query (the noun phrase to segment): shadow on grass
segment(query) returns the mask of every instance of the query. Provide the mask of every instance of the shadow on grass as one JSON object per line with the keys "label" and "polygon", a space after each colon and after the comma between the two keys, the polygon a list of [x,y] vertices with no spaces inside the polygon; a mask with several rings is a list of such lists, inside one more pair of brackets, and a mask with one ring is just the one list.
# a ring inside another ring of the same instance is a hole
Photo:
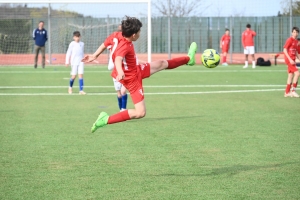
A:
{"label": "shadow on grass", "polygon": [[216,176],[224,174],[230,175],[232,176],[241,173],[241,172],[252,171],[263,169],[269,169],[282,167],[288,165],[299,164],[300,162],[286,162],[288,163],[274,164],[266,165],[262,166],[254,165],[235,165],[228,167],[222,167],[211,169],[213,170],[209,173],[203,174],[177,174],[173,173],[167,174],[159,174],[153,176]]}
{"label": "shadow on grass", "polygon": [[167,117],[151,118],[147,118],[147,115],[145,118],[139,119],[134,119],[126,122],[126,123],[128,122],[132,123],[130,122],[144,122],[151,121],[166,120],[178,120],[187,119],[191,118],[189,119],[196,118],[203,118],[204,116],[204,115],[202,116],[185,116],[171,117]]}

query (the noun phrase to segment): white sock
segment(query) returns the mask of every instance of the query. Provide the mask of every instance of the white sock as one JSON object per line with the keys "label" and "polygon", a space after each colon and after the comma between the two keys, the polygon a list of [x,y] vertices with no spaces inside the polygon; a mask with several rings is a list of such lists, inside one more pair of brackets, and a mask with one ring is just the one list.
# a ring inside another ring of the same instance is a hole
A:
{"label": "white sock", "polygon": [[245,61],[245,66],[248,66],[248,61]]}
{"label": "white sock", "polygon": [[252,65],[255,66],[255,61],[252,61]]}

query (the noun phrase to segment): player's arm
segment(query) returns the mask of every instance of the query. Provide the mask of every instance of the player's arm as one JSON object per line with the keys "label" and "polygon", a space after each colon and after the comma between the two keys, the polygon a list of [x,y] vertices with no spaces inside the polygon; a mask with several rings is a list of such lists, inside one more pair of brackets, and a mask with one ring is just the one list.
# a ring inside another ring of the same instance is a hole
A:
{"label": "player's arm", "polygon": [[138,64],[146,64],[147,62],[142,60],[138,60]]}
{"label": "player's arm", "polygon": [[32,36],[34,41],[35,39],[35,35],[36,29],[33,30],[33,35]]}
{"label": "player's arm", "polygon": [[222,36],[220,40],[220,48],[222,48],[222,44],[223,38],[225,36]]}
{"label": "player's arm", "polygon": [[47,31],[45,29],[45,34],[46,42],[48,39]]}
{"label": "player's arm", "polygon": [[244,32],[242,35],[242,44],[244,49],[246,48],[245,45],[245,41],[244,43],[245,39]]}
{"label": "player's arm", "polygon": [[86,55],[82,60],[82,62],[91,62],[95,60],[101,53],[104,53],[102,52],[106,49],[106,45],[105,47],[104,43],[102,43],[99,48],[98,48],[94,54],[90,55]]}
{"label": "player's arm", "polygon": [[283,51],[284,55],[287,57],[290,62],[290,64],[295,64],[295,63],[291,58],[288,53],[286,48],[284,48]]}
{"label": "player's arm", "polygon": [[287,50],[292,44],[291,40],[288,39],[285,44],[284,47],[283,52],[286,57],[286,59],[287,57],[290,62],[290,64],[295,64],[295,63],[291,58],[289,55]]}
{"label": "player's arm", "polygon": [[124,71],[122,69],[122,65],[123,57],[119,56],[118,55],[115,59],[115,66],[118,74],[117,75],[116,80],[118,81],[124,79],[125,77]]}
{"label": "player's arm", "polygon": [[296,56],[298,59],[299,61],[300,59],[300,57],[298,51],[296,51]]}
{"label": "player's arm", "polygon": [[73,45],[72,41],[69,45],[66,55],[65,65],[68,66],[69,64],[70,59],[72,52],[72,43]]}

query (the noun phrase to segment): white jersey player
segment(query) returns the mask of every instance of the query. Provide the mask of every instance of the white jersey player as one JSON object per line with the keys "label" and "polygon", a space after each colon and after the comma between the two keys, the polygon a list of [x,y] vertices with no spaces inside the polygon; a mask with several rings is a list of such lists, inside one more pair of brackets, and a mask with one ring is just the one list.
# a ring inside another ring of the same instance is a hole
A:
{"label": "white jersey player", "polygon": [[71,42],[68,48],[66,56],[66,63],[65,61],[66,66],[68,66],[70,61],[71,61],[71,74],[70,72],[71,77],[70,81],[69,90],[68,89],[69,94],[72,94],[72,89],[75,78],[76,80],[76,76],[78,73],[79,81],[79,94],[83,95],[87,94],[83,91],[84,81],[83,83],[84,64],[81,60],[83,59],[84,55],[84,43],[80,41],[80,33],[79,31],[75,31],[73,34],[73,39],[75,40]]}

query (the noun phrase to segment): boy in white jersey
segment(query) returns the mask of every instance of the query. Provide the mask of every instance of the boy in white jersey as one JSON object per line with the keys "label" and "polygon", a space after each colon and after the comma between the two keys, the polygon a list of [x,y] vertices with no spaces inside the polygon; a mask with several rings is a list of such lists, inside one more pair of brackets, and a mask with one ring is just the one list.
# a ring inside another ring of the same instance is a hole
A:
{"label": "boy in white jersey", "polygon": [[79,90],[80,88],[79,94],[84,95],[86,94],[83,90],[84,83],[83,80],[84,67],[84,63],[82,62],[81,61],[84,56],[84,43],[80,41],[80,33],[79,31],[75,31],[73,34],[73,39],[75,40],[71,42],[67,51],[66,58],[66,66],[70,65],[69,64],[70,59],[71,57],[71,74],[70,72],[71,77],[69,87],[68,93],[71,94],[72,94],[72,90],[73,84],[77,74],[78,74],[79,80]]}

